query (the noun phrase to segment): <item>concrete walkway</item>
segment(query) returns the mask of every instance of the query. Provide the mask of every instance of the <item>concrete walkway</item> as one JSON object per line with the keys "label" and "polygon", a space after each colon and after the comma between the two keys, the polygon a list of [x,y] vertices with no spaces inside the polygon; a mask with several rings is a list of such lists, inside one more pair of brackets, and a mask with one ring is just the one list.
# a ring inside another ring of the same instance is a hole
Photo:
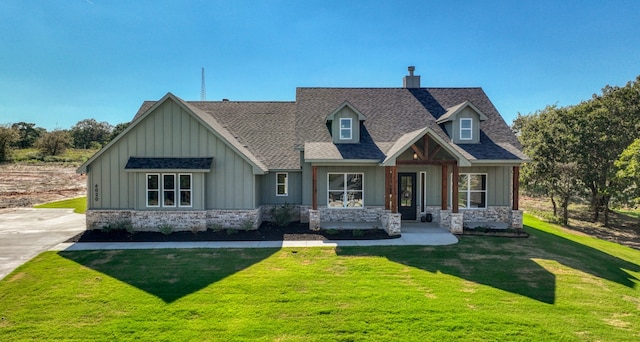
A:
{"label": "concrete walkway", "polygon": [[52,248],[64,241],[85,230],[85,215],[75,214],[72,209],[47,209],[14,208],[0,210],[0,279],[2,279],[18,267],[39,254]]}
{"label": "concrete walkway", "polygon": [[70,243],[64,241],[85,230],[85,215],[76,214],[70,209],[41,209],[22,208],[18,209],[0,209],[0,279],[2,279],[18,267],[42,252],[49,250],[56,251],[130,249],[195,248],[277,248],[300,247],[382,246],[394,246],[417,245],[429,246],[448,245],[457,243],[458,239],[446,229],[438,227],[432,224],[408,223],[402,222],[402,236],[394,239],[374,240],[346,240],[324,241],[319,240],[299,241],[231,241],[175,242]]}
{"label": "concrete walkway", "polygon": [[300,247],[332,247],[355,246],[394,246],[423,245],[428,246],[449,245],[457,243],[458,239],[444,228],[423,228],[419,230],[412,229],[411,231],[403,232],[401,237],[393,239],[371,240],[329,240],[325,241],[319,240],[295,241],[210,241],[188,242],[116,242],[94,243],[87,242],[83,243],[61,243],[50,249],[56,251],[99,250],[124,249],[152,249],[175,248],[277,248]]}

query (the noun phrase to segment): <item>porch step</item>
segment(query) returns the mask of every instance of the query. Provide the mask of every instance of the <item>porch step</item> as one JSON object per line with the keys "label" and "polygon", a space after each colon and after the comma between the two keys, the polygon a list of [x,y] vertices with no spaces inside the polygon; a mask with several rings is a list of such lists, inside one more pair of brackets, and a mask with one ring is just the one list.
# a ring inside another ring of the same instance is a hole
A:
{"label": "porch step", "polygon": [[382,229],[382,224],[380,221],[370,222],[347,222],[329,221],[325,221],[320,223],[320,229],[347,229],[351,230],[356,229]]}
{"label": "porch step", "polygon": [[505,230],[509,228],[508,224],[504,222],[481,222],[477,221],[479,222],[467,222],[463,225],[465,229],[474,229],[484,227],[484,228],[497,229],[503,229]]}

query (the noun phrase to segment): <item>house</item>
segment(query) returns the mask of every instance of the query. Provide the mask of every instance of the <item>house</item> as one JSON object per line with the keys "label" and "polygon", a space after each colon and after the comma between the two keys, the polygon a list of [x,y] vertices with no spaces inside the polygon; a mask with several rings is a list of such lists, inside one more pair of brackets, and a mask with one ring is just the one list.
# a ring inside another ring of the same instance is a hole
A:
{"label": "house", "polygon": [[431,220],[459,233],[468,222],[501,222],[515,228],[522,228],[522,213],[518,207],[518,186],[519,166],[527,160],[517,139],[481,88],[422,88],[412,66],[401,88],[297,88],[295,102],[185,101],[170,93],[158,101],[144,102],[128,128],[81,166],[77,171],[88,175],[87,229],[97,229],[111,222],[126,221],[138,230],[157,230],[160,225],[167,224],[177,230],[229,227],[253,230],[270,217],[271,208],[287,203],[295,207],[295,218],[315,229],[327,222],[369,222],[380,225],[392,235],[400,234],[402,222]]}

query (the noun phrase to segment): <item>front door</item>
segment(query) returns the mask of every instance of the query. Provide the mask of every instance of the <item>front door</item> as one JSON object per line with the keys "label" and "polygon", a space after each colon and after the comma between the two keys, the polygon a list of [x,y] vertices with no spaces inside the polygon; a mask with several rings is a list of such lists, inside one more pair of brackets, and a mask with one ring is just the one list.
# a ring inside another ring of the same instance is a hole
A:
{"label": "front door", "polygon": [[416,200],[416,192],[417,188],[416,183],[416,173],[398,173],[398,211],[401,215],[401,220],[416,220],[417,215]]}

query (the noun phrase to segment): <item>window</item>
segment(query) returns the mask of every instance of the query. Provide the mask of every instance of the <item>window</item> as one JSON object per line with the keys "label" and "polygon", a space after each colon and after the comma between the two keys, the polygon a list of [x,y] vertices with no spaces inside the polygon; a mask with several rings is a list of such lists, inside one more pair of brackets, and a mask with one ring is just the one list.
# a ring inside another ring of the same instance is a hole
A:
{"label": "window", "polygon": [[472,140],[472,119],[467,118],[464,118],[460,119],[460,140]]}
{"label": "window", "polygon": [[363,196],[363,173],[328,173],[328,197],[327,206],[330,208],[360,208],[364,207]]}
{"label": "window", "polygon": [[288,174],[286,173],[276,173],[276,195],[279,196],[287,196],[288,194]]}
{"label": "window", "polygon": [[191,197],[192,191],[192,178],[191,174],[180,174],[179,177],[180,202],[179,205],[182,207],[190,207],[192,204],[191,200],[192,196]]}
{"label": "window", "polygon": [[[147,207],[160,207],[162,202],[162,207],[176,207],[177,205],[181,207],[192,207],[192,174],[179,174],[177,184],[176,182],[176,174],[147,174],[147,183],[146,187],[147,197]],[[176,202],[178,193],[179,199],[179,203]],[[163,197],[159,197],[161,193]]]}
{"label": "window", "polygon": [[458,203],[460,208],[486,208],[487,183],[486,185],[487,175],[485,174],[459,174],[458,183],[458,190],[459,194]]}
{"label": "window", "polygon": [[147,174],[147,207],[159,207],[159,174]]}
{"label": "window", "polygon": [[348,140],[352,139],[352,119],[350,118],[342,118],[339,120],[340,126],[340,140]]}
{"label": "window", "polygon": [[163,207],[176,207],[175,196],[175,174],[163,174],[162,179],[163,177]]}

